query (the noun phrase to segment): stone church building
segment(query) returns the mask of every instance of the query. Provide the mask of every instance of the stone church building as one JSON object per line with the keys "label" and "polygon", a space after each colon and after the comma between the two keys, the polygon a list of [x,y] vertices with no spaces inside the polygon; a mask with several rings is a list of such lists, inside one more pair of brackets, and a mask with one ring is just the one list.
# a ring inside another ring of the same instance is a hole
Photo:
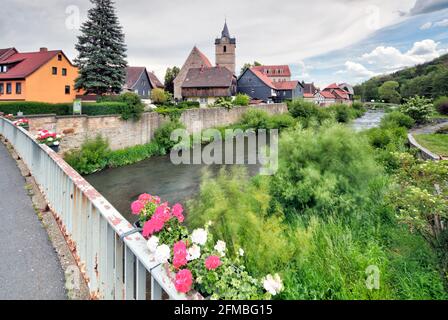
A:
{"label": "stone church building", "polygon": [[[178,100],[188,99],[189,100],[197,100],[204,104],[218,92],[222,93],[226,92],[224,96],[235,95],[233,89],[236,64],[236,39],[231,36],[226,22],[219,38],[215,39],[215,51],[216,67],[214,67],[208,58],[195,46],[192,50],[180,71],[174,82],[174,98]],[[190,92],[201,93],[194,96],[190,96]],[[190,77],[199,77],[203,79],[193,79]],[[185,84],[184,95],[182,88]],[[223,72],[223,67],[227,70]],[[227,81],[222,81],[224,77]],[[211,86],[206,86],[208,82]]]}

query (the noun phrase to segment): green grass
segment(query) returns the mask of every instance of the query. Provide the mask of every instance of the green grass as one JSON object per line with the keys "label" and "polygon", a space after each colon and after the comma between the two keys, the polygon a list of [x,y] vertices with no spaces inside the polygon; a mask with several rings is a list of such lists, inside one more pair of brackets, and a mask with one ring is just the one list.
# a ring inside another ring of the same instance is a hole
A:
{"label": "green grass", "polygon": [[448,135],[442,134],[421,134],[415,136],[416,140],[424,147],[437,154],[443,156],[448,156]]}

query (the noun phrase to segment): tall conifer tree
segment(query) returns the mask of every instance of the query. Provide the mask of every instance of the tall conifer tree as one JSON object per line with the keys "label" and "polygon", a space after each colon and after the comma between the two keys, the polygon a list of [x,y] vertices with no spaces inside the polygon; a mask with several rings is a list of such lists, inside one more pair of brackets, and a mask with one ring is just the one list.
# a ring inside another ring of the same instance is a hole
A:
{"label": "tall conifer tree", "polygon": [[91,93],[101,95],[107,93],[118,93],[121,91],[126,79],[126,52],[125,37],[116,14],[113,0],[91,0],[94,6],[88,12],[88,19],[81,27],[81,34],[78,38],[78,42],[75,47],[79,53],[78,57],[74,60],[79,69],[79,76],[75,83],[75,89],[84,89],[87,93]]}

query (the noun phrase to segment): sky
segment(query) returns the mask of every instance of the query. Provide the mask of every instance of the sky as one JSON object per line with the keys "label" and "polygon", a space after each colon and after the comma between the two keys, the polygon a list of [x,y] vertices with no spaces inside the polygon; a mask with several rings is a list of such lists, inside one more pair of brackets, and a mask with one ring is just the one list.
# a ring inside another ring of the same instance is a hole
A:
{"label": "sky", "polygon": [[[115,0],[118,16],[126,36],[128,63],[133,66],[144,66],[157,74],[162,81],[167,67],[181,66],[195,44],[214,62],[214,39],[220,34],[226,18],[232,36],[237,38],[237,60],[238,70],[244,63],[256,60],[265,64],[289,64],[293,72],[293,78],[315,83],[322,87],[334,82],[359,83],[375,75],[392,72],[401,68],[425,62],[448,52],[448,0],[316,0],[312,1],[292,0],[275,1],[271,0],[187,0]],[[42,47],[61,49],[72,59],[76,57],[75,43],[79,34],[79,25],[85,20],[91,4],[89,0],[2,0],[2,18],[0,22],[0,48],[15,47],[22,52],[35,51]]]}

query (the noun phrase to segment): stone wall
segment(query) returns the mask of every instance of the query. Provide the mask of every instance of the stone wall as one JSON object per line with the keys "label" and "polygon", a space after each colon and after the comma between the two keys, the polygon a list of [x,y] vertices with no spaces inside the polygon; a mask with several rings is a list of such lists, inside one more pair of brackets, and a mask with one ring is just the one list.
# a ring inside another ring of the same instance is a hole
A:
{"label": "stone wall", "polygon": [[[126,121],[121,120],[119,115],[97,116],[66,116],[44,115],[26,116],[30,121],[30,131],[35,134],[40,129],[44,129],[54,131],[65,135],[61,148],[63,152],[74,149],[79,148],[86,138],[93,138],[99,134],[108,139],[110,144],[111,149],[115,150],[150,142],[153,137],[156,130],[165,122],[169,119],[154,112],[143,114],[141,120],[137,121],[130,120]],[[190,133],[200,132],[201,130],[236,123],[246,111],[251,108],[255,108],[267,111],[270,114],[278,114],[287,112],[287,108],[286,104],[268,104],[248,107],[238,107],[228,110],[224,108],[194,109],[184,111],[180,119]]]}

